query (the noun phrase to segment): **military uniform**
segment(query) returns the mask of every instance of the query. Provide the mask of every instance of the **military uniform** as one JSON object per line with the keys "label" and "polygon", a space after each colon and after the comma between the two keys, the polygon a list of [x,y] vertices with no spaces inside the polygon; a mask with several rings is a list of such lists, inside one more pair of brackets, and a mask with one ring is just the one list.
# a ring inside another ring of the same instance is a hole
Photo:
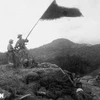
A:
{"label": "military uniform", "polygon": [[77,88],[76,92],[77,96],[77,99],[80,100],[86,100],[83,98],[85,98],[83,89],[81,88]]}
{"label": "military uniform", "polygon": [[28,59],[24,59],[23,66],[24,67],[26,68],[29,67],[29,63]]}
{"label": "military uniform", "polygon": [[15,47],[15,48],[18,52],[19,60],[21,64],[24,60],[24,59],[28,58],[29,55],[28,50],[25,45],[26,41],[27,42],[29,41],[26,39],[22,39],[22,35],[20,33],[17,38],[19,38],[19,39],[16,44]]}
{"label": "military uniform", "polygon": [[7,47],[8,53],[8,63],[10,64],[14,64],[14,50],[12,44],[13,44],[13,40],[11,39],[10,41],[9,39],[9,43]]}
{"label": "military uniform", "polygon": [[25,45],[26,44],[24,43],[29,41],[24,39],[19,39],[16,44],[15,47],[16,48],[20,49],[18,50],[23,49],[27,49]]}

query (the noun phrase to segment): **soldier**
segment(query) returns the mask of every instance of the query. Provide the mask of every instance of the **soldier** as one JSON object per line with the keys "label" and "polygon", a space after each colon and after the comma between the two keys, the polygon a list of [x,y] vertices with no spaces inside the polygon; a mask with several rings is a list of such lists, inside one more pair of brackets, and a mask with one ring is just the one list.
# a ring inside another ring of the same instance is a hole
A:
{"label": "soldier", "polygon": [[93,94],[92,92],[86,92],[82,86],[82,83],[80,82],[78,82],[77,85],[76,93],[77,97],[78,100],[93,100],[94,95]]}
{"label": "soldier", "polygon": [[38,63],[36,62],[34,58],[32,58],[29,60],[29,64],[31,68],[38,67]]}
{"label": "soldier", "polygon": [[77,82],[77,87],[76,91],[77,99],[80,100],[86,100],[85,97],[84,90],[83,90],[81,82],[79,82],[78,84]]}
{"label": "soldier", "polygon": [[12,45],[13,44],[13,40],[11,39],[10,38],[9,43],[7,47],[8,53],[8,63],[14,65],[14,49]]}
{"label": "soldier", "polygon": [[16,44],[15,47],[15,48],[18,52],[19,57],[20,61],[19,59],[20,63],[24,61],[24,59],[28,58],[29,54],[28,56],[28,51],[25,45],[26,41],[27,42],[29,41],[26,39],[22,39],[22,34],[19,34],[17,38],[19,39]]}
{"label": "soldier", "polygon": [[18,34],[18,37],[17,38],[19,39],[16,44],[15,47],[17,50],[26,49],[27,49],[25,45],[26,41],[27,42],[29,41],[26,39],[22,39],[22,34]]}
{"label": "soldier", "polygon": [[23,66],[24,68],[28,68],[29,67],[29,63],[28,59],[24,59]]}

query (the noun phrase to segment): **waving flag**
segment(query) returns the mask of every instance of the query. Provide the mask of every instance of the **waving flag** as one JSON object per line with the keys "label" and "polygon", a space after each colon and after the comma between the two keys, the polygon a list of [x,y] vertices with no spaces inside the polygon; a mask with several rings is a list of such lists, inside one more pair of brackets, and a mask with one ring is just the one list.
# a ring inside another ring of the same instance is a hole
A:
{"label": "waving flag", "polygon": [[57,5],[56,1],[54,0],[47,10],[45,12],[41,18],[41,19],[46,20],[44,19],[52,20],[50,19],[55,19],[63,17],[78,17],[82,16],[82,14],[79,9],[75,8],[70,8],[64,7]]}
{"label": "waving flag", "polygon": [[38,23],[40,19],[45,20],[51,20],[63,17],[78,17],[82,16],[82,13],[78,10],[80,9],[74,8],[68,8],[60,6],[58,6],[55,0],[54,0],[45,12],[42,16],[42,18],[41,16],[39,20],[38,18],[38,20],[34,26],[32,28],[28,34],[26,38],[27,39],[30,34]]}

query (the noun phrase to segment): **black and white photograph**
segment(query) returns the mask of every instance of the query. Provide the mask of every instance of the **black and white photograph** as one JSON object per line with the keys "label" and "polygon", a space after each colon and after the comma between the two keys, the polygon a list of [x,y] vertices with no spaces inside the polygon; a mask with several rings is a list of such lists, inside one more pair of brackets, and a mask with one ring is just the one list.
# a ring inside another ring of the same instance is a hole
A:
{"label": "black and white photograph", "polygon": [[100,100],[100,0],[0,0],[0,100]]}

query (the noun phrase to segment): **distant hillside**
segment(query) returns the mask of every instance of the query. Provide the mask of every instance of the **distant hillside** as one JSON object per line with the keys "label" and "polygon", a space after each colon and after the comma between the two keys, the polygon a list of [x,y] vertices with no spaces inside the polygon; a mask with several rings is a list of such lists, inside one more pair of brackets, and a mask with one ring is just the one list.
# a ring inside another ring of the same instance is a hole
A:
{"label": "distant hillside", "polygon": [[59,56],[62,55],[68,54],[68,53],[72,51],[73,54],[74,51],[73,50],[77,51],[76,50],[76,49],[83,48],[83,47],[87,47],[87,45],[85,44],[81,44],[75,43],[67,39],[62,38],[60,39],[55,40],[48,44],[42,46],[38,48],[32,49],[31,48],[30,53],[37,59],[42,59],[44,61],[48,59],[50,59],[54,58],[59,55]]}
{"label": "distant hillside", "polygon": [[37,59],[42,59],[44,61],[48,59],[50,59],[54,58],[59,55],[62,54],[60,55],[64,55],[70,52],[70,50],[74,49],[75,48],[80,48],[88,45],[82,44],[78,44],[71,41],[70,40],[61,38],[62,39],[59,39],[55,40],[48,44],[42,46],[38,48],[32,49],[31,48],[30,53]]}
{"label": "distant hillside", "polygon": [[[75,43],[67,39],[64,39],[62,38],[60,39],[55,40],[48,44],[42,46],[38,48],[32,49],[30,51],[31,55],[33,55],[33,56],[37,61],[42,62],[46,61],[49,62],[54,63],[63,68],[63,69],[72,70],[70,69],[73,65],[74,66],[73,73],[76,67],[78,68],[79,67],[81,68],[78,70],[82,70],[83,68],[84,72],[80,71],[83,73],[86,72],[90,72],[100,67],[100,44],[96,45],[81,44]],[[87,70],[84,70],[85,68]]]}

